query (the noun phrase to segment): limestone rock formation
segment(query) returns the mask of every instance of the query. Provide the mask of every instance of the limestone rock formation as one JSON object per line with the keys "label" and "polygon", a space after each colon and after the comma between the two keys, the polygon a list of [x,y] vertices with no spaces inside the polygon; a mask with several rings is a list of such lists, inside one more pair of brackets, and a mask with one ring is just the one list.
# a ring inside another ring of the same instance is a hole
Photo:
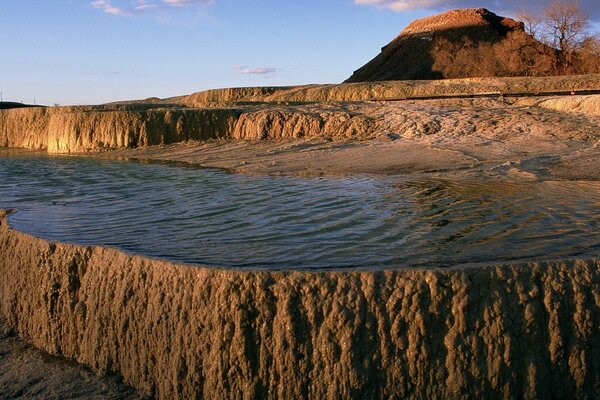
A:
{"label": "limestone rock formation", "polygon": [[70,357],[95,369],[113,371],[144,393],[161,399],[184,398],[364,398],[379,399],[467,398],[510,399],[571,398],[595,399],[600,391],[600,260],[579,260],[446,269],[411,269],[333,272],[295,272],[249,271],[187,266],[130,255],[112,249],[47,242],[12,230],[2,216],[0,226],[0,313],[10,328],[31,343],[51,353]]}
{"label": "limestone rock formation", "polygon": [[504,77],[468,78],[437,80],[415,80],[381,81],[335,84],[314,85],[274,88],[238,88],[210,90],[163,100],[167,102],[192,107],[213,108],[239,106],[247,104],[276,104],[280,106],[309,103],[351,102],[379,100],[464,96],[487,94],[517,94],[587,90],[600,90],[600,74],[590,74],[577,76],[532,77]]}
{"label": "limestone rock formation", "polygon": [[564,112],[580,113],[590,115],[600,116],[600,96],[573,96],[569,97],[554,98],[540,102],[538,107]]}
{"label": "limestone rock formation", "polygon": [[[13,147],[46,151],[53,153],[94,152],[119,148],[132,148],[175,143],[190,140],[202,141],[218,139],[249,140],[305,138],[319,137],[333,140],[362,139],[372,138],[383,131],[406,132],[405,122],[410,115],[399,115],[393,107],[395,117],[391,119],[390,110],[380,100],[391,100],[472,96],[488,96],[497,97],[505,94],[568,93],[573,91],[600,92],[600,75],[545,78],[477,78],[431,81],[416,81],[372,82],[330,85],[315,85],[286,88],[239,88],[205,91],[175,98],[123,102],[96,106],[56,107],[37,107],[0,110],[0,147]],[[433,116],[422,115],[427,120]]]}
{"label": "limestone rock formation", "polygon": [[119,148],[130,148],[174,143],[189,140],[229,139],[252,140],[292,138],[309,138],[321,135],[337,138],[350,138],[356,136],[367,136],[373,134],[373,127],[369,125],[369,118],[336,109],[328,111],[288,108],[273,106],[266,109],[195,109],[188,108],[168,109],[104,109],[69,107],[63,108],[37,108],[0,111],[0,146],[41,150],[53,153],[87,152]]}
{"label": "limestone rock formation", "polygon": [[199,110],[132,107],[106,109],[102,107],[61,107],[39,108],[5,110],[0,113],[0,146],[45,150],[51,153],[61,153],[95,151],[109,148],[130,147],[177,142],[192,139],[203,140],[222,137],[231,132],[239,113],[234,110]]}

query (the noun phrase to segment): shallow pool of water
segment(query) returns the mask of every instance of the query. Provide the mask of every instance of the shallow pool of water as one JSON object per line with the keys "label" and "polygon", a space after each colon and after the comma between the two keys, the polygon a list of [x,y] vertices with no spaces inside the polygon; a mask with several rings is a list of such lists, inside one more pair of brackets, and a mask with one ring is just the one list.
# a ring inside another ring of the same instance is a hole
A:
{"label": "shallow pool of water", "polygon": [[54,241],[112,246],[134,253],[184,262],[221,266],[282,269],[291,268],[359,268],[449,266],[470,263],[546,259],[600,254],[600,184],[595,182],[460,183],[437,180],[418,181],[400,178],[361,176],[330,178],[259,177],[229,174],[224,171],[157,163],[146,164],[75,157],[57,157],[3,154],[0,158],[0,208],[14,208],[19,211],[10,217],[11,225],[17,229]]}

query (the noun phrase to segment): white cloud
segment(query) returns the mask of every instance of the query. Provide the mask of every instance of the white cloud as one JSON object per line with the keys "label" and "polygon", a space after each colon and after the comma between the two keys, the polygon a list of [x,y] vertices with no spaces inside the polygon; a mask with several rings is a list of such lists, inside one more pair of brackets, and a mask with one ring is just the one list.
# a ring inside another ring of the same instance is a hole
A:
{"label": "white cloud", "polygon": [[386,8],[395,11],[404,11],[416,9],[424,9],[435,8],[445,1],[440,0],[394,0],[354,0],[354,3],[360,5],[368,5],[383,9]]}
{"label": "white cloud", "polygon": [[164,3],[170,6],[176,7],[180,7],[192,5],[197,4],[211,4],[213,0],[162,0],[163,2]]}
{"label": "white cloud", "polygon": [[165,8],[179,8],[191,6],[210,5],[214,3],[214,0],[94,0],[89,3],[91,7],[102,11],[109,14],[121,16],[131,16],[139,12],[143,12],[156,9]]}
{"label": "white cloud", "polygon": [[[360,5],[372,6],[381,9],[387,9],[399,12],[413,10],[425,9],[435,11],[441,11],[456,8],[484,7],[499,13],[514,13],[521,10],[541,11],[550,4],[554,0],[504,0],[500,1],[496,0],[353,0],[355,4]],[[600,7],[598,7],[598,0],[579,0],[579,4],[582,10],[588,13],[593,20],[600,20]]]}
{"label": "white cloud", "polygon": [[132,8],[136,11],[143,11],[148,10],[155,9],[160,7],[160,5],[156,3],[145,1],[147,0],[138,0],[136,5]]}
{"label": "white cloud", "polygon": [[94,8],[99,9],[108,14],[124,16],[129,14],[127,11],[121,8],[113,6],[109,0],[95,0],[97,1],[93,1],[89,4]]}
{"label": "white cloud", "polygon": [[277,68],[269,67],[261,67],[251,68],[247,66],[243,65],[237,65],[239,66],[234,66],[234,68],[237,72],[238,74],[251,75],[271,75],[276,73],[277,72]]}

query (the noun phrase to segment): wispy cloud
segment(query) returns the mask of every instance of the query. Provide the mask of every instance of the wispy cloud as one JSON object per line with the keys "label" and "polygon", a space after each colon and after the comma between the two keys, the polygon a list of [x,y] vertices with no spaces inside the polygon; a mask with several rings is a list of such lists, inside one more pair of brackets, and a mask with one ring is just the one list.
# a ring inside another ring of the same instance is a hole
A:
{"label": "wispy cloud", "polygon": [[113,6],[109,0],[97,0],[90,3],[91,7],[101,10],[106,13],[110,14],[115,15],[125,16],[129,14],[127,11],[119,7]]}
{"label": "wispy cloud", "polygon": [[215,0],[94,0],[89,3],[92,8],[97,9],[109,14],[121,16],[131,16],[137,13],[144,12],[151,10],[188,7],[192,6],[209,5],[213,4]]}
{"label": "wispy cloud", "polygon": [[354,3],[360,5],[367,5],[374,6],[381,9],[389,9],[395,11],[404,11],[418,9],[424,9],[435,8],[443,3],[448,3],[448,1],[438,0],[369,0],[354,0]]}
{"label": "wispy cloud", "polygon": [[[381,9],[387,9],[398,12],[423,9],[429,10],[440,11],[455,8],[484,7],[497,12],[513,13],[525,9],[535,11],[541,11],[550,4],[554,0],[505,0],[501,1],[495,0],[353,0],[355,4],[360,5],[372,6]],[[598,7],[598,0],[579,0],[578,2],[582,10],[588,13],[592,19],[600,20],[600,7]]]}
{"label": "wispy cloud", "polygon": [[156,3],[147,1],[145,0],[138,0],[136,5],[132,7],[134,11],[142,11],[160,8],[160,5]]}
{"label": "wispy cloud", "polygon": [[163,0],[163,4],[164,3],[170,6],[179,7],[187,6],[197,4],[210,4],[214,1],[212,0]]}
{"label": "wispy cloud", "polygon": [[239,74],[248,75],[272,75],[277,72],[278,68],[268,67],[259,67],[251,68],[247,66],[243,65],[234,66],[234,70]]}

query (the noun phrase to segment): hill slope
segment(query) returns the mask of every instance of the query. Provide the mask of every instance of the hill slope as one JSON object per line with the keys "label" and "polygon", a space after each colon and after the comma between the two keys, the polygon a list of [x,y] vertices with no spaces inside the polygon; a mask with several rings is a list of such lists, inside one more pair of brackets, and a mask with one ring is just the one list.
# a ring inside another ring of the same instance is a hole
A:
{"label": "hill slope", "polygon": [[390,80],[459,78],[492,76],[549,75],[552,67],[552,59],[546,55],[555,53],[525,32],[523,23],[511,19],[499,16],[483,8],[454,10],[414,21],[398,36],[382,49],[381,53],[354,73],[346,82],[356,82]]}

